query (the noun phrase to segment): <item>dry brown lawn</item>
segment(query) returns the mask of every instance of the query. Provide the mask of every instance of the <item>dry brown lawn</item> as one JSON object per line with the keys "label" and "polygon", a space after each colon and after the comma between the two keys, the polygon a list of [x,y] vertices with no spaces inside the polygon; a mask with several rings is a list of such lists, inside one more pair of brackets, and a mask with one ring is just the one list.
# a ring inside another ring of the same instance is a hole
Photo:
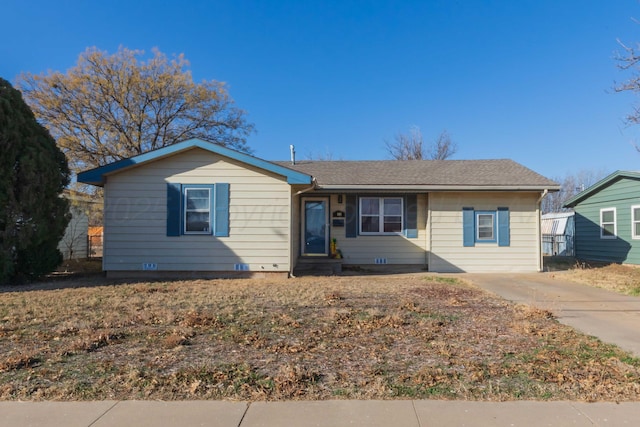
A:
{"label": "dry brown lawn", "polygon": [[573,267],[567,271],[562,273],[562,277],[573,281],[591,286],[598,287],[624,294],[634,296],[640,296],[640,268],[633,266],[614,264],[603,266],[590,266],[586,264],[576,263]]}
{"label": "dry brown lawn", "polygon": [[436,398],[443,399],[507,400],[520,399],[638,400],[640,393],[640,361],[617,348],[578,333],[554,320],[550,313],[509,303],[455,279],[416,274],[389,276],[313,277],[284,280],[201,280],[141,283],[119,283],[100,278],[87,278],[0,289],[0,399],[47,400],[136,399],[228,399],[232,400]]}

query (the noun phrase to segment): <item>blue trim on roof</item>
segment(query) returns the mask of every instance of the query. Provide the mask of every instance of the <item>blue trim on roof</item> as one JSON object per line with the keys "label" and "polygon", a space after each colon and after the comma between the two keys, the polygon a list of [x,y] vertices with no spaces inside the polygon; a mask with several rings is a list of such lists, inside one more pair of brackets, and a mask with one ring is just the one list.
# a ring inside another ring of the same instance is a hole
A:
{"label": "blue trim on roof", "polygon": [[197,147],[216,154],[286,177],[289,184],[311,184],[312,180],[311,176],[237,151],[217,144],[198,139],[191,139],[129,158],[118,161],[96,168],[79,173],[77,178],[78,182],[101,186],[105,184],[105,175],[118,172],[125,169],[138,166],[147,162],[170,156],[183,151]]}
{"label": "blue trim on roof", "polygon": [[591,196],[597,192],[621,178],[625,178],[640,179],[640,172],[618,170],[599,181],[593,185],[582,191],[566,201],[562,207],[575,207],[579,203]]}

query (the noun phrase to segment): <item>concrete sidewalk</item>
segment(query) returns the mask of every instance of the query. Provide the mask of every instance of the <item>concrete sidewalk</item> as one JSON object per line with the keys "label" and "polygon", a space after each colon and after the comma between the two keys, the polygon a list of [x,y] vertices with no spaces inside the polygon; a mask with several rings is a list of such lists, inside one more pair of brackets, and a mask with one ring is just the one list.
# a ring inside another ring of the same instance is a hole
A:
{"label": "concrete sidewalk", "polygon": [[620,403],[532,402],[526,401],[495,403],[491,402],[419,400],[373,401],[337,401],[265,402],[248,403],[244,402],[201,401],[168,402],[148,401],[54,402],[0,402],[0,426],[7,427],[167,427],[171,426],[184,427],[208,426],[215,427],[274,427],[278,426],[307,427],[336,427],[340,426],[369,427],[419,427],[464,426],[486,427],[491,426],[627,426],[638,425],[640,418],[640,403]]}
{"label": "concrete sidewalk", "polygon": [[595,336],[604,342],[614,344],[640,358],[640,298],[621,294],[564,280],[562,272],[551,272],[547,273],[505,274],[463,274],[459,275],[482,288],[508,300],[537,307],[551,311],[559,321],[589,335]]}

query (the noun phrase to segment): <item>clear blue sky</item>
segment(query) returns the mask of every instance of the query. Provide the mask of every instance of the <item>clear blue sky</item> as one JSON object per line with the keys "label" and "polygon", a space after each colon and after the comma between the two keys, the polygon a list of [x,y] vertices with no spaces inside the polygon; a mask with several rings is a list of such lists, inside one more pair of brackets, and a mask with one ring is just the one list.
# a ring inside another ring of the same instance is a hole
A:
{"label": "clear blue sky", "polygon": [[165,54],[184,53],[196,80],[211,79],[227,82],[231,95],[258,129],[248,140],[256,155],[268,160],[287,159],[289,144],[295,144],[299,159],[311,153],[331,153],[335,159],[387,159],[383,141],[419,125],[426,140],[433,140],[445,128],[459,146],[455,159],[511,158],[551,178],[583,170],[640,169],[640,155],[632,145],[640,142],[640,127],[625,126],[623,119],[638,100],[634,95],[613,93],[614,82],[624,80],[613,58],[620,40],[630,44],[640,42],[640,3],[636,0],[486,0],[362,1],[183,1],[143,0],[77,1],[5,0],[1,7],[0,76],[13,82],[20,72],[63,71],[75,65],[78,55],[91,45],[113,53],[120,46],[148,51],[157,46]]}

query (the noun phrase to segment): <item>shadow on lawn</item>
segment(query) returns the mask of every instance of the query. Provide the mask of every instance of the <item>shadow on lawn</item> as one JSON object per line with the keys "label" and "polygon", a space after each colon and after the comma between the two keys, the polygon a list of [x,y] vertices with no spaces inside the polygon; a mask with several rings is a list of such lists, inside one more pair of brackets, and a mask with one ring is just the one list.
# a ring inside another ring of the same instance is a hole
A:
{"label": "shadow on lawn", "polygon": [[0,293],[11,292],[18,292],[42,290],[48,290],[102,286],[111,285],[124,282],[120,280],[107,279],[102,269],[102,263],[101,259],[86,259],[84,260],[65,260],[62,265],[53,272],[39,279],[29,282],[4,285],[0,286]]}

